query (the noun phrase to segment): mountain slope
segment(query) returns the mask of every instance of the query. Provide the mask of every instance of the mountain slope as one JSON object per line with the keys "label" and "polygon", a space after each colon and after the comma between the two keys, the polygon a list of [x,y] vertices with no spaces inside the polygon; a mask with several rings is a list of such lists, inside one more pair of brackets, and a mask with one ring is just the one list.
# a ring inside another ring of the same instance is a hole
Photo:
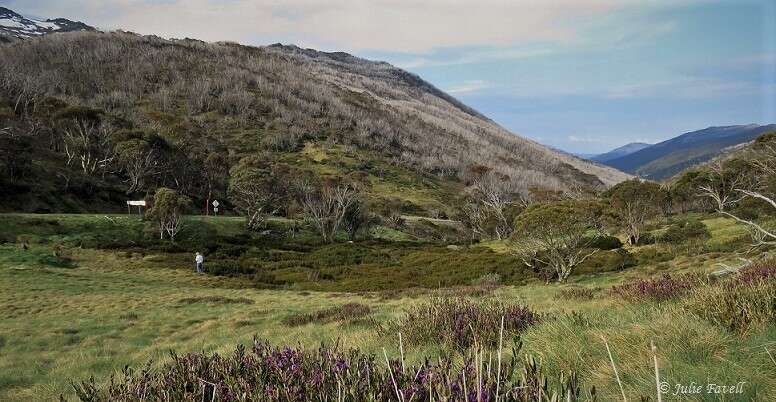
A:
{"label": "mountain slope", "polygon": [[776,124],[762,126],[754,124],[746,125],[715,127],[710,127],[702,130],[686,133],[674,138],[648,147],[628,155],[603,162],[607,165],[629,173],[637,174],[643,177],[658,180],[668,178],[689,167],[709,160],[720,154],[726,148],[751,141],[762,134],[776,129]]}
{"label": "mountain slope", "polygon": [[[402,172],[402,184],[385,182],[398,178],[376,172],[368,172],[385,196],[406,197],[412,203],[411,190],[434,192],[433,188],[447,188],[439,199],[449,201],[449,194],[460,194],[460,185],[468,182],[472,169],[483,165],[501,175],[518,192],[526,193],[531,186],[562,190],[576,187],[601,188],[629,177],[621,172],[557,152],[513,134],[414,75],[383,62],[363,60],[344,53],[326,53],[289,46],[248,47],[230,43],[206,43],[194,40],[170,40],[127,33],[74,32],[60,35],[48,35],[34,41],[21,40],[0,47],[0,59],[9,61],[0,65],[0,93],[13,128],[32,115],[55,144],[60,133],[58,115],[71,106],[94,108],[105,116],[103,123],[115,128],[130,128],[156,132],[185,153],[185,162],[197,167],[209,151],[224,154],[232,165],[245,155],[267,154],[276,161],[318,170],[323,174],[343,174],[377,165],[414,171],[414,179]],[[176,179],[156,176],[157,185],[182,186]],[[55,169],[63,164],[61,149],[57,160],[49,159],[47,167]],[[182,191],[197,199],[196,185],[192,184]],[[412,182],[424,183],[425,188],[408,187]],[[109,188],[123,188],[116,180]],[[58,191],[69,191],[57,182]],[[113,193],[110,203],[121,196]]]}
{"label": "mountain slope", "polygon": [[94,28],[83,23],[62,18],[50,19],[43,21],[35,20],[27,18],[7,8],[0,7],[0,36],[4,35],[15,38],[20,39],[43,35],[56,32],[87,31],[96,31]]}
{"label": "mountain slope", "polygon": [[625,145],[614,149],[608,152],[598,155],[592,157],[589,159],[599,162],[605,162],[625,156],[641,150],[650,146],[651,144],[636,142]]}

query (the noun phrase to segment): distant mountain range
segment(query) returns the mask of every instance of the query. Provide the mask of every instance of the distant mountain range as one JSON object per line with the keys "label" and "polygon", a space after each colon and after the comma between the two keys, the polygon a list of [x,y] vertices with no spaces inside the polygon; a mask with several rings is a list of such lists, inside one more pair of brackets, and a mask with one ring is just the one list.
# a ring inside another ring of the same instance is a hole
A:
{"label": "distant mountain range", "polygon": [[606,153],[598,155],[592,156],[590,159],[595,161],[604,163],[608,161],[622,157],[633,153],[639,151],[652,145],[647,143],[634,142],[625,145],[614,149]]}
{"label": "distant mountain range", "polygon": [[[692,166],[706,162],[721,154],[728,148],[749,142],[767,132],[776,131],[776,124],[764,125],[751,124],[733,126],[711,127],[701,130],[686,133],[674,138],[652,145],[634,143],[616,149],[591,159],[628,173],[655,180],[660,180],[668,178]],[[618,153],[622,154],[613,158],[609,157]],[[647,145],[639,149],[640,145]]]}
{"label": "distant mountain range", "polygon": [[84,31],[96,31],[95,28],[78,21],[72,21],[64,18],[46,19],[45,21],[32,19],[23,16],[7,8],[0,7],[0,35],[18,39],[22,39],[57,32]]}

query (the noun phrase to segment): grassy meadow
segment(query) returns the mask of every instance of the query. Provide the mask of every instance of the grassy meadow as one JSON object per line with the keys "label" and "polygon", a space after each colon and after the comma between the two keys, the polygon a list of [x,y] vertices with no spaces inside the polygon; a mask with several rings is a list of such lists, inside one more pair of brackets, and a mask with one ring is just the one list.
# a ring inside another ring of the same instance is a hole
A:
{"label": "grassy meadow", "polygon": [[[156,368],[170,360],[170,351],[231,354],[238,343],[249,344],[255,336],[276,345],[300,345],[307,348],[336,343],[382,356],[383,347],[391,357],[399,357],[398,333],[414,330],[402,320],[406,312],[444,296],[527,306],[544,318],[521,333],[522,351],[538,358],[553,375],[575,369],[584,387],[595,386],[600,400],[619,400],[621,392],[606,347],[607,342],[628,400],[656,396],[651,341],[656,345],[661,379],[671,384],[735,384],[744,380],[743,394],[730,395],[698,394],[687,400],[747,400],[770,401],[776,399],[776,360],[776,326],[771,322],[735,331],[696,314],[692,297],[630,301],[614,296],[610,287],[662,274],[710,273],[719,269],[718,263],[737,264],[738,257],[732,250],[746,240],[746,232],[729,219],[699,215],[712,237],[701,244],[643,246],[631,249],[636,265],[624,269],[595,271],[595,265],[581,270],[564,285],[546,284],[532,277],[498,242],[474,245],[381,238],[388,228],[377,228],[370,240],[330,245],[316,244],[313,234],[302,231],[292,238],[282,235],[285,221],[272,221],[273,234],[244,233],[239,217],[190,217],[179,244],[158,241],[138,218],[124,215],[43,215],[9,214],[0,216],[0,317],[0,400],[48,400],[76,398],[69,383],[94,376],[101,385],[126,365],[141,367],[150,361]],[[408,364],[444,354],[463,354],[450,346],[430,340],[402,345]],[[259,272],[195,274],[193,267],[193,251],[206,250],[206,270],[224,263],[259,267]],[[324,314],[356,302],[362,314]],[[483,284],[479,279],[498,272],[501,283]]]}

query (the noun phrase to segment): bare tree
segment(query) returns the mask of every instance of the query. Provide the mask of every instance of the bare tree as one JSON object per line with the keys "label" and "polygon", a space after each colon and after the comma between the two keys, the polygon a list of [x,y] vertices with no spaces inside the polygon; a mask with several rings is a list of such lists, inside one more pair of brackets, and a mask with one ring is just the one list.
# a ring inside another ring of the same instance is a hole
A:
{"label": "bare tree", "polygon": [[[750,162],[734,161],[729,161],[725,164],[719,163],[712,165],[709,182],[701,187],[701,196],[712,198],[717,204],[716,212],[731,218],[748,227],[752,238],[751,250],[764,246],[776,245],[776,231],[768,228],[752,219],[746,219],[726,210],[736,204],[747,198],[758,200],[775,209],[776,209],[776,198],[769,194],[768,181],[776,177],[776,133],[762,135],[753,146],[755,156]],[[747,167],[753,167],[754,171],[747,169]],[[741,166],[745,163],[749,164],[745,166]]]}
{"label": "bare tree", "polygon": [[466,200],[461,208],[462,218],[461,220],[472,236],[472,239],[481,237],[487,233],[486,224],[488,217],[487,211],[482,204],[470,200]]}
{"label": "bare tree", "polygon": [[111,139],[113,128],[111,124],[103,118],[102,112],[90,108],[77,106],[79,107],[69,107],[57,113],[55,117],[59,124],[61,136],[62,146],[67,157],[67,165],[77,163],[85,174],[92,175],[99,169],[105,169],[113,159],[113,151]]}
{"label": "bare tree", "polygon": [[509,209],[519,198],[516,193],[514,184],[508,178],[491,171],[487,171],[474,179],[472,185],[472,191],[470,199],[464,206],[463,212],[467,217],[473,231],[477,234],[484,234],[487,222],[491,220],[493,236],[500,240],[508,238],[513,230]]}
{"label": "bare tree", "polygon": [[342,224],[347,211],[358,199],[360,193],[359,188],[356,184],[345,181],[330,179],[318,184],[308,177],[298,182],[299,198],[304,209],[306,217],[315,227],[325,242],[334,242],[336,234]]}
{"label": "bare tree", "polygon": [[709,165],[708,171],[703,184],[699,188],[700,192],[700,196],[710,199],[714,202],[717,211],[722,211],[731,205],[735,204],[747,196],[739,191],[743,187],[747,187],[749,179],[744,171],[737,169],[732,169],[721,161],[717,161]]}

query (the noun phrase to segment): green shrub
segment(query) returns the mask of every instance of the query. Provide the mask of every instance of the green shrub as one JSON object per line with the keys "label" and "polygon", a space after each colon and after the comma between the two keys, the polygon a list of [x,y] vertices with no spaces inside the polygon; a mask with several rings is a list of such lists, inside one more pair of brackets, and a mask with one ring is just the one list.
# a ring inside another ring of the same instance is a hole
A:
{"label": "green shrub", "polygon": [[656,236],[651,233],[646,232],[640,235],[639,239],[636,245],[639,246],[650,245],[655,243],[656,241]]}
{"label": "green shrub", "polygon": [[37,261],[40,265],[49,266],[57,268],[73,268],[76,266],[72,259],[68,257],[64,256],[60,256],[51,254],[46,254],[38,257]]}
{"label": "green shrub", "polygon": [[218,261],[208,262],[204,265],[204,269],[207,273],[218,276],[234,276],[255,274],[256,269],[252,267],[248,267],[241,264],[235,260],[216,260]]}
{"label": "green shrub", "polygon": [[265,271],[259,270],[251,277],[251,279],[255,287],[260,288],[276,288],[287,284],[288,282],[282,279],[278,279],[275,275],[269,272]]}
{"label": "green shrub", "polygon": [[584,274],[619,271],[637,265],[637,261],[635,257],[625,249],[619,248],[618,249],[607,251],[601,251],[593,255],[580,265],[576,271],[576,274]]}
{"label": "green shrub", "polygon": [[668,230],[659,237],[659,241],[673,244],[685,242],[689,240],[705,240],[711,238],[710,232],[702,222],[695,220],[691,220],[687,221],[677,222],[669,226]]}
{"label": "green shrub", "polygon": [[675,257],[673,253],[669,250],[663,247],[654,246],[650,247],[646,247],[637,251],[635,254],[637,265],[645,265],[659,263],[669,261]]}
{"label": "green shrub", "polygon": [[234,258],[239,257],[244,254],[248,251],[249,247],[242,245],[217,244],[207,247],[207,252],[212,253],[211,258]]}
{"label": "green shrub", "polygon": [[589,248],[597,248],[601,250],[612,250],[616,249],[621,248],[623,244],[620,239],[614,236],[608,235],[604,235],[602,236],[598,236],[591,240],[589,244]]}

